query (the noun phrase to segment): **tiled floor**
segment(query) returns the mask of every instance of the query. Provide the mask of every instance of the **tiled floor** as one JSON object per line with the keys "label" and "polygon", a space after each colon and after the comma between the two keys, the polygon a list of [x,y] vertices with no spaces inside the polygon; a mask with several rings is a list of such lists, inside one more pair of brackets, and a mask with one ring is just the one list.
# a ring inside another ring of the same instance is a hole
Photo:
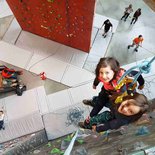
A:
{"label": "tiled floor", "polygon": [[[120,0],[114,1],[116,0],[98,0],[97,2],[96,11],[93,28],[91,49],[89,54],[84,52],[43,38],[21,30],[21,29],[15,19],[13,21],[5,33],[5,32],[0,31],[2,38],[0,42],[0,60],[24,69],[29,72],[25,76],[28,82],[30,83],[30,78],[37,82],[37,77],[35,78],[31,76],[29,71],[34,72],[36,77],[40,72],[45,71],[48,78],[55,81],[56,85],[50,85],[50,79],[46,86],[44,81],[38,82],[36,86],[31,79],[31,83],[35,88],[43,84],[48,92],[45,93],[40,87],[35,89],[41,91],[43,95],[37,95],[38,91],[27,96],[26,99],[30,96],[35,98],[34,105],[32,109],[28,105],[32,106],[31,101],[27,101],[29,104],[25,104],[26,114],[31,114],[36,110],[40,109],[40,115],[48,114],[48,112],[56,111],[71,105],[81,103],[84,98],[90,98],[99,92],[100,88],[99,86],[97,90],[92,90],[92,84],[94,77],[93,73],[96,65],[101,56],[115,56],[120,62],[127,69],[140,63],[140,61],[155,55],[155,49],[154,38],[155,34],[154,25],[155,27],[154,12],[141,0],[137,1],[133,0],[129,1]],[[130,25],[131,17],[125,22],[120,20],[125,7],[132,3],[135,11],[138,7],[142,8],[142,14],[136,24],[132,26]],[[143,91],[149,98],[154,98],[154,82],[152,82],[150,87],[150,81],[154,81],[154,67],[155,63],[152,63],[151,69],[152,69],[150,73],[145,75],[146,87]],[[143,47],[136,53],[131,50],[127,50],[127,45],[131,43],[133,38],[140,34],[144,35],[144,40]],[[110,19],[114,26],[113,33],[109,32],[108,36],[105,38],[102,37],[103,30],[100,30],[102,23],[106,18]],[[9,100],[12,96],[1,100],[8,100],[6,109],[8,113],[12,106],[18,102],[19,106],[17,107],[23,106],[19,102],[26,101],[24,97],[27,93],[20,98],[14,96],[14,103]],[[11,15],[11,12],[3,9],[0,12],[1,19],[5,19],[5,16]],[[22,110],[13,117],[18,118],[25,116]],[[6,116],[8,120],[16,112],[15,111],[11,112]],[[4,0],[0,0],[0,6],[4,5],[4,9],[7,6]],[[60,92],[48,93],[55,89]],[[28,85],[29,91],[35,91]],[[61,117],[60,119],[59,126],[64,119]],[[47,122],[48,129],[53,128]],[[0,105],[4,105],[4,101],[0,101]],[[0,24],[5,21],[0,19]],[[57,84],[60,89],[55,88]],[[62,91],[60,91],[61,89],[66,89]],[[35,103],[39,104],[37,107]],[[49,117],[52,115],[49,113]],[[45,116],[48,118],[48,115]]]}
{"label": "tiled floor", "polygon": [[[155,55],[155,49],[154,38],[155,32],[154,28],[155,24],[155,13],[142,1],[144,0],[133,1],[135,0],[127,1],[117,0],[117,4],[114,0],[107,0],[109,1],[103,0],[99,0],[97,4],[96,11],[99,14],[119,20],[119,24],[115,33],[108,48],[106,56],[113,56],[117,58],[122,65],[125,64],[129,64],[129,63],[144,59],[152,56]],[[126,22],[120,20],[123,14],[124,10],[124,8],[128,6],[131,3],[133,5],[133,9],[134,11],[141,7],[142,11],[142,14],[139,18],[136,24],[131,26],[130,24],[133,13],[132,12],[131,17],[128,18]],[[134,37],[135,37],[140,34],[142,34],[144,38],[143,47],[139,49],[139,52],[137,53],[132,52],[132,50],[127,51],[127,45],[131,43]]]}
{"label": "tiled floor", "polygon": [[8,4],[7,5],[6,0],[0,0],[0,18],[2,18],[8,16],[13,15],[12,11],[10,10]]}

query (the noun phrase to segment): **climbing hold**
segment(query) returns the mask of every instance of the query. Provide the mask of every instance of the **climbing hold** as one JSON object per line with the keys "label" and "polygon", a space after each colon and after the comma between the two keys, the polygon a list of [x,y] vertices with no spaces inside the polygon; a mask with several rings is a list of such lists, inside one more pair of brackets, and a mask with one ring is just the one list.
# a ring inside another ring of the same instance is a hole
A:
{"label": "climbing hold", "polygon": [[137,137],[138,136],[141,135],[145,135],[150,133],[147,127],[146,126],[142,126],[139,128],[138,129],[136,132]]}
{"label": "climbing hold", "polygon": [[47,80],[45,79],[47,78],[45,72],[42,72],[39,74],[41,79],[43,80]]}

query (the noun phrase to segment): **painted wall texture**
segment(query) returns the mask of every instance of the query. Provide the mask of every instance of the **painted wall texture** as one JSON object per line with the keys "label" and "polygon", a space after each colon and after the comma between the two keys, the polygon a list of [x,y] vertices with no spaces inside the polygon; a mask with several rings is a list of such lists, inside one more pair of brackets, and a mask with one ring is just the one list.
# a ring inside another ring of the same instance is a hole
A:
{"label": "painted wall texture", "polygon": [[22,29],[26,31],[30,32],[57,42],[82,50],[86,52],[89,52],[91,40],[91,36],[93,20],[95,4],[95,0],[40,0],[7,0],[7,2],[14,14]]}

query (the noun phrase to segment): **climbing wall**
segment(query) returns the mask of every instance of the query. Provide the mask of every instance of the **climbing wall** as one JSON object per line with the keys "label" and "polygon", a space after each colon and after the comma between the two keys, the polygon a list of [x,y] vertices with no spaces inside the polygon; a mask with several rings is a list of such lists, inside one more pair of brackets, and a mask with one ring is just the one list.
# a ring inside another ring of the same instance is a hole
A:
{"label": "climbing wall", "polygon": [[91,35],[92,27],[94,12],[95,0],[40,0],[6,0],[9,5],[21,27],[24,30],[38,35],[69,46],[82,50],[89,53],[91,39]]}

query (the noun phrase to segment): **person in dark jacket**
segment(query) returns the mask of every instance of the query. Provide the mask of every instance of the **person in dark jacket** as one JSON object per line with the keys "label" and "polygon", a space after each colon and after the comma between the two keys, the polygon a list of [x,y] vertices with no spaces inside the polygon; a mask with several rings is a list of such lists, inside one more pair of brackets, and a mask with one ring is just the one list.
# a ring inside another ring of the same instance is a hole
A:
{"label": "person in dark jacket", "polygon": [[[83,122],[79,122],[79,126],[86,129],[91,129],[94,131],[100,132],[105,131],[111,129],[117,129],[122,126],[136,121],[146,112],[149,107],[147,99],[143,94],[140,94],[135,92],[133,95],[134,96],[128,95],[123,97],[123,101],[120,103],[115,104],[113,99],[112,103],[109,104],[110,111],[105,111],[89,119],[87,119]],[[97,105],[97,100],[95,100],[96,103]]]}
{"label": "person in dark jacket", "polygon": [[101,35],[105,38],[106,37],[109,30],[111,27],[111,33],[113,29],[113,26],[109,19],[107,19],[107,21],[106,19],[101,27],[101,30],[104,25],[104,33]]}
{"label": "person in dark jacket", "polygon": [[141,14],[141,9],[140,8],[136,10],[134,14],[130,24],[133,24],[131,23],[135,24],[136,23],[138,19]]}
{"label": "person in dark jacket", "polygon": [[[92,111],[90,113],[90,117],[92,117],[98,114],[104,106],[107,107],[107,106],[109,107],[110,106],[106,104],[109,103],[109,96],[111,95],[115,92],[117,93],[122,92],[122,94],[125,90],[125,87],[127,86],[123,86],[120,88],[121,89],[116,91],[115,88],[119,79],[120,79],[125,72],[125,70],[121,68],[119,63],[115,58],[111,57],[104,57],[103,59],[102,57],[97,65],[95,72],[96,73],[96,77],[94,80],[93,85],[93,89],[97,89],[96,88],[101,81],[103,84],[103,85],[99,94],[97,98],[95,97],[94,96],[94,101],[97,100],[97,104],[93,104],[95,103],[91,100],[83,100],[83,102],[85,105],[89,105],[93,107]],[[137,80],[139,84],[138,89],[143,89],[144,85],[144,78],[140,75]],[[131,77],[137,74],[137,71],[132,71],[129,76]]]}

